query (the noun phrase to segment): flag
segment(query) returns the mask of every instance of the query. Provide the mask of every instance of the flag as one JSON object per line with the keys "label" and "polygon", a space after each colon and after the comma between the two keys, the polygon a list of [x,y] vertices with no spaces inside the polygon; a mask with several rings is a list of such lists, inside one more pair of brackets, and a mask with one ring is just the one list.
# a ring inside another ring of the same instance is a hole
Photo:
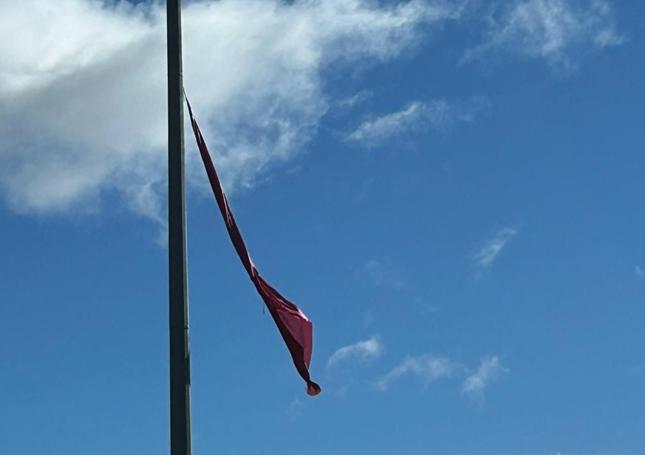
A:
{"label": "flag", "polygon": [[231,240],[238,255],[257,291],[262,298],[287,346],[296,369],[307,385],[307,393],[312,396],[319,394],[321,390],[320,386],[310,379],[309,368],[312,352],[313,324],[304,313],[294,304],[284,297],[261,276],[252,261],[227,200],[213,162],[192,110],[190,103],[186,100],[188,106],[192,128],[205,169],[216,200]]}

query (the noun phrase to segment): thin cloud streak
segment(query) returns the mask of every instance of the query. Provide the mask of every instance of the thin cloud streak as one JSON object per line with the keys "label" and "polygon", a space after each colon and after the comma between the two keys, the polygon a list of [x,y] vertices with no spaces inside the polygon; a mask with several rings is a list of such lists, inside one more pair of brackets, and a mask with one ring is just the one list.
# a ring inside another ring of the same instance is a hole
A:
{"label": "thin cloud streak", "polygon": [[400,110],[365,120],[352,132],[347,135],[346,140],[365,144],[369,146],[376,146],[381,145],[391,139],[415,132],[428,127],[437,130],[444,130],[457,123],[465,123],[470,122],[483,110],[490,105],[483,97],[477,97],[463,103],[451,103],[442,99],[427,102],[421,101],[413,101],[409,103]]}
{"label": "thin cloud streak", "polygon": [[384,391],[388,389],[390,385],[405,376],[411,375],[421,378],[425,386],[442,379],[450,378],[463,369],[461,365],[443,357],[426,354],[416,357],[406,357],[402,362],[376,381],[374,385],[377,390]]}
{"label": "thin cloud streak", "polygon": [[350,361],[364,363],[372,361],[379,358],[383,353],[384,349],[380,339],[376,336],[369,339],[357,342],[357,343],[342,347],[335,351],[330,357],[327,363],[328,369]]}
{"label": "thin cloud streak", "polygon": [[503,374],[508,372],[508,370],[502,366],[497,356],[483,358],[477,371],[465,379],[462,386],[462,393],[476,400],[482,400],[483,398],[484,391],[491,383],[499,378]]}
{"label": "thin cloud streak", "polygon": [[365,102],[375,95],[369,90],[361,90],[361,91],[349,97],[342,99],[337,102],[338,107],[346,109],[352,109],[357,106]]}
{"label": "thin cloud streak", "polygon": [[473,258],[476,267],[481,270],[489,269],[500,254],[504,248],[517,233],[516,230],[508,227],[504,227],[475,254]]}

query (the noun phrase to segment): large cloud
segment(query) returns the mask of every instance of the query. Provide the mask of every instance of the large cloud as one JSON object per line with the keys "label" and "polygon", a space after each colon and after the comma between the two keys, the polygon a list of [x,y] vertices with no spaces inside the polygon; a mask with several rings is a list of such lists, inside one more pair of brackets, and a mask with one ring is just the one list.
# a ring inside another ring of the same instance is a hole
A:
{"label": "large cloud", "polygon": [[[0,2],[0,169],[0,187],[5,198],[16,211],[46,213],[73,209],[98,210],[103,194],[117,192],[137,212],[161,220],[160,199],[164,184],[166,130],[165,13],[160,3],[135,5],[125,2],[110,3],[87,0],[22,0]],[[322,70],[333,62],[352,63],[366,58],[387,61],[418,41],[423,26],[458,16],[459,7],[444,2],[417,0],[386,6],[370,0],[306,0],[287,3],[276,0],[223,0],[216,2],[192,2],[184,6],[185,81],[229,189],[252,185],[256,176],[272,164],[292,158],[312,136],[329,103],[323,91]],[[195,162],[189,163],[188,173],[196,172]]]}

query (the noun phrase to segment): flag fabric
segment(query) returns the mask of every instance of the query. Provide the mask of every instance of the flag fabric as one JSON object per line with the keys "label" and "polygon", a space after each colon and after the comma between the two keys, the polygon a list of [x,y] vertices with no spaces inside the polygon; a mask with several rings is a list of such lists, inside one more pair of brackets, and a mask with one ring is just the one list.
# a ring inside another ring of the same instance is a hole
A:
{"label": "flag fabric", "polygon": [[307,393],[312,396],[319,394],[321,390],[320,386],[310,379],[309,368],[312,352],[313,324],[304,313],[294,304],[285,298],[260,275],[251,258],[228,203],[215,167],[199,127],[195,119],[190,103],[186,100],[188,106],[192,128],[205,169],[216,200],[231,240],[238,255],[257,291],[262,298],[287,346],[296,369],[307,385]]}

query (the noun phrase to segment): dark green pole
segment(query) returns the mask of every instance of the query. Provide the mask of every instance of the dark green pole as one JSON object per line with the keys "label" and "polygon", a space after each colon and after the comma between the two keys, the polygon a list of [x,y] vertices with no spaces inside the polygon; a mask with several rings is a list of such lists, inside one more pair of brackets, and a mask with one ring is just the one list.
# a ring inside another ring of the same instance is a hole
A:
{"label": "dark green pole", "polygon": [[185,195],[184,188],[183,86],[182,73],[181,18],[181,0],[167,0],[167,45],[168,79],[168,197],[169,305],[170,377],[170,431],[171,455],[191,455],[190,394],[190,367],[186,251]]}

